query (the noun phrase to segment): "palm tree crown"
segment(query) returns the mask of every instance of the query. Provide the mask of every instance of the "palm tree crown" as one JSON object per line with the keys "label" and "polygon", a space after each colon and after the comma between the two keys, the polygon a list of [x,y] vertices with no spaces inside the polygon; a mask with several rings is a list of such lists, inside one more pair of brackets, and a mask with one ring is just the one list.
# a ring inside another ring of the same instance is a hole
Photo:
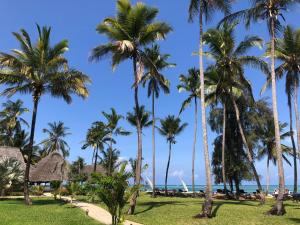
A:
{"label": "palm tree crown", "polygon": [[168,115],[165,119],[160,120],[161,125],[159,129],[159,131],[161,135],[166,137],[167,141],[168,142],[174,144],[176,143],[176,136],[180,134],[184,130],[187,125],[187,123],[185,123],[181,124],[181,122],[180,118],[176,118],[175,116]]}
{"label": "palm tree crown", "polygon": [[172,30],[170,26],[162,22],[156,22],[154,21],[158,13],[158,9],[146,6],[146,5],[140,2],[133,6],[129,0],[117,0],[117,13],[116,17],[109,17],[99,24],[97,28],[98,33],[103,34],[109,38],[110,43],[104,44],[94,48],[90,60],[98,60],[109,53],[112,53],[112,67],[114,68],[123,61],[130,58],[138,57],[140,61],[146,61],[143,52],[141,47],[152,43],[156,40],[165,38],[166,34]]}
{"label": "palm tree crown", "polygon": [[180,111],[181,114],[185,108],[190,105],[192,100],[195,98],[200,98],[200,75],[199,70],[196,69],[196,68],[192,68],[188,70],[188,74],[187,76],[183,75],[183,74],[179,76],[180,84],[178,85],[177,86],[178,91],[181,92],[185,91],[190,93],[188,97],[182,104]]}
{"label": "palm tree crown", "polygon": [[90,82],[89,77],[73,69],[68,69],[67,59],[62,56],[68,49],[68,41],[64,40],[56,44],[52,48],[50,41],[51,27],[41,27],[37,24],[38,36],[38,40],[34,45],[32,42],[28,33],[23,29],[18,33],[14,32],[13,34],[20,44],[20,50],[14,49],[11,54],[0,52],[0,63],[3,68],[0,72],[1,76],[0,83],[10,86],[4,90],[3,94],[11,96],[18,92],[24,94],[31,93],[34,98],[38,99],[45,93],[49,93],[55,97],[61,97],[68,103],[72,101],[71,94],[76,94],[81,97],[87,97],[88,95],[86,84]]}
{"label": "palm tree crown", "polygon": [[156,44],[149,48],[145,48],[145,54],[147,59],[144,64],[146,69],[148,70],[142,79],[143,85],[144,87],[148,81],[148,89],[147,93],[149,98],[153,92],[156,98],[160,97],[159,96],[160,89],[162,89],[164,93],[168,94],[170,92],[169,88],[170,84],[169,80],[165,78],[165,76],[159,72],[169,67],[173,67],[176,65],[175,64],[167,62],[168,58],[169,60],[170,55],[166,54],[161,54],[160,51],[160,47]]}
{"label": "palm tree crown", "polygon": [[150,119],[150,114],[146,111],[144,106],[140,106],[140,108],[138,110],[136,109],[133,110],[133,112],[128,112],[127,115],[127,120],[130,124],[131,125],[135,127],[137,126],[136,121],[138,120],[140,121],[141,129],[146,128],[150,126],[151,126],[152,121]]}
{"label": "palm tree crown", "polygon": [[48,155],[50,152],[57,151],[62,153],[64,157],[65,157],[69,156],[69,152],[70,148],[66,141],[64,140],[67,136],[72,134],[68,132],[69,128],[64,126],[64,122],[59,121],[58,123],[54,122],[55,123],[48,123],[49,129],[44,127],[43,132],[45,133],[49,136],[41,142],[45,151],[46,151]]}

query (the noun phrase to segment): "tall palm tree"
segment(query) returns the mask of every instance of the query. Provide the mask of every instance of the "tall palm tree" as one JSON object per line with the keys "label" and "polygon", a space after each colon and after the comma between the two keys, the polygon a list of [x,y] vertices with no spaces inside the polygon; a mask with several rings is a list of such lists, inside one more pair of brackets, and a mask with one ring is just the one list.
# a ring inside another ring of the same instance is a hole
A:
{"label": "tall palm tree", "polygon": [[[298,101],[297,97],[298,93],[300,69],[300,30],[293,30],[291,26],[286,26],[284,33],[283,38],[279,39],[276,39],[275,53],[275,57],[280,60],[281,64],[276,68],[276,74],[277,78],[282,78],[285,74],[285,90],[287,97],[289,110],[290,120],[290,127],[291,139],[293,147],[294,163],[294,192],[297,192],[297,157],[295,143],[293,133],[293,126],[292,103],[292,98],[294,107],[296,122],[297,135],[298,155],[300,155],[300,126],[298,105]],[[263,92],[266,87],[271,85],[271,77],[269,77],[264,87]],[[270,56],[270,48],[268,48],[266,54]]]}
{"label": "tall palm tree", "polygon": [[[223,76],[223,72],[218,70],[215,66],[210,66],[207,70],[205,74],[205,85],[207,93],[206,94],[206,101],[207,105],[211,105],[212,109],[219,104],[217,103],[221,103],[223,107],[223,112],[222,135],[222,177],[224,188],[224,193],[228,194],[227,190],[226,181],[225,149],[226,141],[226,127],[227,105],[229,104],[230,94],[228,90],[229,86],[233,91],[231,92],[234,93],[234,97],[237,98],[242,97],[243,91],[241,87],[238,83],[234,83],[230,82],[230,78]],[[212,128],[213,132],[218,129]]]}
{"label": "tall palm tree", "polygon": [[[158,13],[158,9],[150,7],[140,2],[132,6],[129,0],[117,0],[117,15],[114,17],[109,17],[99,24],[97,28],[98,33],[102,34],[108,37],[110,41],[109,43],[100,45],[92,50],[91,60],[98,60],[109,54],[112,54],[112,66],[114,70],[123,60],[131,59],[133,64],[134,85],[134,95],[135,109],[139,110],[138,88],[143,72],[143,65],[146,60],[145,54],[142,50],[143,47],[154,42],[159,39],[164,39],[168,33],[172,30],[168,24],[161,22],[155,22]],[[138,133],[138,156],[136,176],[137,176],[136,183],[138,186],[140,183],[140,178],[142,162],[141,126],[138,121],[136,121]],[[132,197],[130,203],[130,208],[127,214],[133,214],[136,206],[137,192]]]}
{"label": "tall palm tree", "polygon": [[161,54],[159,45],[155,44],[150,48],[145,48],[145,52],[146,56],[149,60],[145,62],[145,67],[147,70],[146,74],[143,76],[142,81],[144,87],[148,82],[148,88],[147,93],[148,97],[152,97],[152,179],[153,189],[152,196],[155,197],[155,167],[155,121],[156,123],[155,116],[155,98],[159,98],[160,90],[161,88],[166,95],[170,92],[169,85],[169,80],[165,78],[161,71],[167,68],[175,66],[176,65],[168,62],[167,61],[171,55],[165,54]]}
{"label": "tall palm tree", "polygon": [[43,133],[45,133],[49,136],[40,143],[43,145],[44,152],[45,150],[48,154],[55,151],[60,152],[61,152],[64,158],[68,156],[69,156],[69,152],[70,148],[66,141],[64,140],[67,136],[72,134],[68,132],[69,128],[65,126],[63,122],[59,121],[58,123],[54,122],[52,123],[48,123],[49,128],[50,129],[46,128],[43,129]]}
{"label": "tall palm tree", "polygon": [[110,165],[111,166],[108,166],[107,174],[110,176],[112,174],[113,170],[113,158],[114,154],[113,143],[113,136],[117,136],[120,135],[125,136],[130,135],[130,132],[129,132],[125,130],[120,126],[119,125],[119,121],[124,118],[123,117],[122,115],[117,114],[116,110],[113,108],[111,108],[111,112],[110,113],[102,112],[103,116],[106,118],[107,122],[107,127],[110,132],[111,142],[110,140],[110,145],[108,151],[108,161]]}
{"label": "tall palm tree", "polygon": [[80,72],[72,69],[68,69],[68,64],[67,60],[63,55],[68,49],[68,43],[66,39],[52,46],[50,42],[51,27],[41,27],[37,24],[38,36],[37,43],[32,43],[30,36],[24,29],[20,29],[20,33],[14,32],[14,36],[20,44],[20,50],[14,49],[11,54],[7,53],[0,53],[0,64],[2,68],[0,72],[1,76],[0,83],[9,86],[1,93],[10,97],[16,93],[27,94],[31,94],[33,99],[33,104],[31,128],[28,148],[29,150],[28,159],[26,166],[24,180],[24,195],[26,205],[30,204],[29,191],[28,187],[31,158],[31,154],[33,146],[37,112],[39,103],[41,96],[47,93],[54,97],[60,98],[64,99],[67,103],[71,103],[72,99],[72,93],[84,98],[88,96],[88,91],[86,85],[90,80],[87,76]]}
{"label": "tall palm tree", "polygon": [[[276,165],[277,159],[275,138],[274,125],[273,121],[268,118],[266,121],[265,125],[263,127],[263,131],[261,136],[260,137],[261,141],[261,145],[259,149],[258,150],[257,158],[260,160],[264,158],[266,155],[267,159],[267,171],[266,182],[267,180],[266,194],[268,194],[269,190],[270,179],[269,170],[269,166],[270,160],[275,165]],[[290,132],[288,132],[282,133],[284,129],[287,125],[286,123],[280,123],[280,129],[281,133],[280,137],[282,141],[283,140],[288,137],[290,136]],[[288,146],[281,144],[282,149],[285,154],[292,155],[292,149]],[[283,158],[290,166],[291,164],[287,157],[283,154]]]}
{"label": "tall palm tree", "polygon": [[111,131],[107,129],[107,125],[100,121],[97,121],[92,124],[91,128],[88,129],[86,136],[86,138],[82,147],[82,149],[86,149],[89,147],[93,148],[93,154],[92,161],[94,161],[94,167],[93,171],[96,172],[97,166],[97,161],[99,157],[99,150],[103,151],[105,147],[105,146],[114,141],[111,137],[110,132]]}
{"label": "tall palm tree", "polygon": [[279,186],[279,192],[276,203],[268,213],[274,215],[283,215],[286,211],[285,212],[283,201],[285,185],[284,176],[284,172],[282,156],[282,151],[280,141],[280,131],[278,118],[277,99],[276,81],[275,64],[275,47],[276,33],[281,29],[280,18],[284,18],[283,14],[290,8],[291,8],[300,2],[300,0],[251,0],[252,6],[248,9],[242,10],[234,13],[225,17],[221,22],[226,21],[232,21],[238,18],[244,19],[246,27],[250,26],[251,22],[266,21],[268,29],[270,36],[271,75],[272,97],[273,114],[275,130],[275,134],[277,157],[278,166]]}
{"label": "tall palm tree", "polygon": [[176,142],[176,136],[177,136],[182,133],[185,128],[187,125],[187,123],[185,123],[181,124],[181,122],[180,118],[176,118],[175,116],[168,115],[165,119],[160,120],[160,123],[162,125],[158,128],[161,135],[164,136],[169,144],[169,152],[167,165],[165,179],[165,195],[167,196],[168,191],[167,188],[168,175],[172,149],[172,144],[175,144]]}
{"label": "tall palm tree", "polygon": [[256,36],[247,36],[243,41],[238,44],[235,42],[234,31],[237,24],[236,22],[231,24],[225,23],[217,29],[210,29],[204,34],[203,39],[207,44],[210,51],[205,54],[207,55],[215,60],[215,66],[219,75],[219,80],[216,87],[221,94],[222,90],[228,96],[234,107],[237,121],[239,129],[247,155],[250,164],[254,174],[259,190],[262,191],[262,187],[254,163],[252,150],[247,141],[241,121],[240,116],[239,108],[237,104],[237,98],[241,96],[240,92],[243,90],[243,96],[247,98],[248,100],[253,102],[252,88],[249,82],[245,77],[244,70],[244,66],[250,66],[261,69],[264,73],[268,73],[268,67],[266,63],[257,57],[247,55],[248,51],[255,46],[262,47],[262,39]]}
{"label": "tall palm tree", "polygon": [[227,14],[230,10],[230,6],[231,2],[230,0],[190,0],[189,11],[189,21],[193,21],[196,16],[199,16],[199,58],[200,80],[201,115],[202,123],[202,130],[204,153],[205,164],[206,172],[206,197],[202,209],[202,213],[198,216],[203,218],[211,217],[212,205],[212,192],[211,171],[210,164],[208,147],[207,138],[207,133],[205,101],[204,73],[203,62],[203,39],[202,41],[203,33],[203,17],[208,22],[212,14],[215,10],[219,10]]}
{"label": "tall palm tree", "polygon": [[195,68],[193,68],[188,70],[188,76],[182,75],[179,76],[180,83],[177,87],[178,91],[180,92],[184,91],[189,92],[189,94],[188,98],[183,101],[180,111],[180,115],[193,101],[194,103],[194,136],[192,154],[192,190],[194,194],[195,192],[195,165],[196,143],[197,137],[198,115],[198,99],[200,96],[200,79],[199,72],[200,71]]}

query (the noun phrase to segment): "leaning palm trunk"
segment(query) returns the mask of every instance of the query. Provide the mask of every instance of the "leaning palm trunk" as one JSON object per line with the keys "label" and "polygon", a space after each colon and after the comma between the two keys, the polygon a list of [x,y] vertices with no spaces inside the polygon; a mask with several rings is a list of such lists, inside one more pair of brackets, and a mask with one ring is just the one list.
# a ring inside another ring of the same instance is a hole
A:
{"label": "leaning palm trunk", "polygon": [[39,96],[37,95],[33,95],[33,99],[34,105],[32,117],[31,129],[30,136],[30,140],[28,148],[28,152],[26,166],[25,170],[24,183],[24,198],[26,206],[31,204],[31,200],[29,197],[29,177],[31,161],[32,154],[34,141],[35,130],[37,111],[38,110]]}
{"label": "leaning palm trunk", "polygon": [[152,197],[155,197],[156,193],[155,192],[155,165],[156,167],[155,162],[155,99],[154,90],[152,93],[152,182],[153,188],[152,193]]}
{"label": "leaning palm trunk", "polygon": [[195,196],[195,194],[195,163],[196,146],[197,134],[197,130],[198,116],[198,112],[197,97],[195,97],[194,100],[195,104],[194,119],[194,140],[193,145],[192,162],[192,191]]}
{"label": "leaning palm trunk", "polygon": [[[141,175],[142,157],[142,136],[140,120],[139,120],[137,116],[136,121],[137,130],[138,142],[138,148],[136,166],[136,170],[135,185],[139,187],[141,179]],[[139,75],[138,77],[137,66],[137,61],[136,54],[133,58],[133,64],[135,80],[134,95],[135,104],[135,108],[138,112],[139,108],[138,91]],[[135,191],[131,197],[129,211],[128,209],[128,214],[130,215],[134,214],[135,209],[136,205],[136,201],[138,196],[138,191],[139,190]],[[140,113],[136,112],[136,116]]]}
{"label": "leaning palm trunk", "polygon": [[203,139],[204,155],[205,164],[206,176],[206,187],[205,200],[202,206],[202,213],[198,216],[201,217],[207,218],[211,217],[213,201],[212,200],[212,191],[211,172],[209,155],[207,139],[207,132],[206,117],[205,96],[204,76],[203,59],[203,43],[202,39],[203,35],[203,9],[202,2],[201,0],[199,18],[200,30],[199,51],[199,56],[200,82],[200,86],[201,108],[202,130]]}
{"label": "leaning palm trunk", "polygon": [[288,99],[289,114],[290,124],[290,133],[291,141],[293,149],[293,153],[294,173],[294,185],[293,192],[296,193],[297,191],[297,152],[294,138],[293,125],[293,119],[292,110],[291,101],[291,97],[289,94]]}
{"label": "leaning palm trunk", "polygon": [[167,166],[166,170],[165,179],[165,194],[167,197],[168,193],[167,183],[168,181],[168,175],[170,162],[171,156],[171,146],[172,144],[170,140],[169,145],[169,153]]}
{"label": "leaning palm trunk", "polygon": [[[247,156],[249,162],[254,174],[254,176],[256,180],[258,188],[259,191],[262,192],[262,187],[259,178],[259,176],[255,167],[252,155],[252,151],[250,149],[245,136],[240,119],[240,114],[239,109],[236,103],[236,102],[232,96],[231,97],[231,98],[235,111],[236,118],[240,134],[245,148],[246,148]],[[264,199],[265,198],[261,199],[264,200]]]}
{"label": "leaning palm trunk", "polygon": [[275,138],[277,157],[278,168],[279,184],[279,192],[276,203],[273,207],[268,213],[268,214],[277,215],[281,215],[285,214],[285,211],[283,202],[285,185],[284,176],[283,162],[282,157],[282,151],[280,141],[280,133],[278,117],[277,104],[276,84],[275,65],[275,22],[275,18],[272,18],[271,21],[271,70],[272,92],[272,102],[273,112],[274,122],[275,134]]}
{"label": "leaning palm trunk", "polygon": [[223,104],[223,125],[222,148],[222,174],[224,189],[224,191],[226,195],[228,194],[226,185],[226,181],[225,164],[225,151],[226,135],[226,104]]}

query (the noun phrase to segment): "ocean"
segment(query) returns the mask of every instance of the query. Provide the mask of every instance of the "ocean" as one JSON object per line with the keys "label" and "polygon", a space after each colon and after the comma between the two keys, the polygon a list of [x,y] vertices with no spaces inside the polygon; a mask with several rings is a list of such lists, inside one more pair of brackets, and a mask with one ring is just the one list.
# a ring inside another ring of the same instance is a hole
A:
{"label": "ocean", "polygon": [[[240,189],[243,189],[244,191],[249,193],[256,192],[257,188],[257,186],[255,185],[240,185]],[[184,190],[183,185],[179,184],[177,185],[168,185],[168,190],[171,190],[176,189],[176,190],[180,189]],[[205,185],[195,185],[195,189],[196,191],[205,190]],[[269,193],[271,193],[279,186],[277,185],[270,185],[269,188]],[[223,189],[223,185],[213,185],[213,189],[214,193],[217,189]],[[286,185],[285,188],[291,190],[289,191],[293,191],[293,185]],[[163,189],[164,189],[164,185],[156,185],[156,188]],[[187,185],[188,190],[191,191],[192,191],[192,185]],[[147,190],[151,190],[150,186],[146,185],[145,187]],[[262,185],[263,189],[266,190],[266,185]],[[300,186],[298,186],[298,190],[300,190]],[[227,188],[230,189],[228,185],[227,184]]]}

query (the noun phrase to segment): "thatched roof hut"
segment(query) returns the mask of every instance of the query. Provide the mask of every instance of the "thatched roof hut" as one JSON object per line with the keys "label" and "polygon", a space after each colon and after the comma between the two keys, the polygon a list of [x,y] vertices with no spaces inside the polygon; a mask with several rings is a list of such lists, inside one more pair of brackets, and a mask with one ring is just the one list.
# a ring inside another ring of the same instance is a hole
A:
{"label": "thatched roof hut", "polygon": [[[83,173],[87,174],[88,175],[89,175],[94,172],[94,165],[87,165],[83,167]],[[104,168],[100,165],[97,165],[96,168],[96,172],[98,173],[105,174],[106,172]]]}
{"label": "thatched roof hut", "polygon": [[67,162],[66,161],[60,153],[56,152],[52,152],[44,158],[39,161],[36,165],[31,167],[30,172],[30,179],[29,177],[30,182],[43,182],[60,181],[67,180],[68,178]]}
{"label": "thatched roof hut", "polygon": [[0,158],[12,158],[17,160],[20,162],[20,166],[23,170],[26,167],[23,156],[19,148],[5,146],[1,146],[0,149]]}

